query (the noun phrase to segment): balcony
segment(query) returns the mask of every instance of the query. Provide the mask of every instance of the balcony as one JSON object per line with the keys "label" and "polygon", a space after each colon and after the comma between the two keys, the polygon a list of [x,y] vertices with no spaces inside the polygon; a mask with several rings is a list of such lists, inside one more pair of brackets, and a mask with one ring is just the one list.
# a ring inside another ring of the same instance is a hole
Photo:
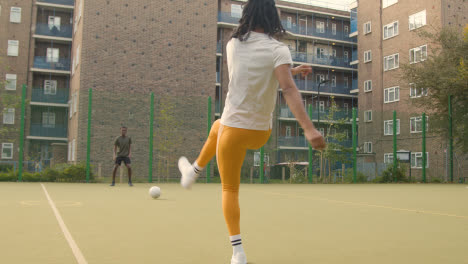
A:
{"label": "balcony", "polygon": [[351,34],[358,32],[357,23],[358,25],[357,21],[358,22],[357,16],[357,12],[356,10],[352,10],[350,14],[351,14],[351,19],[350,24],[351,28],[350,33]]}
{"label": "balcony", "polygon": [[216,100],[215,103],[215,112],[216,114],[221,113],[221,102],[218,100]]}
{"label": "balcony", "polygon": [[49,36],[53,37],[72,38],[72,26],[70,25],[60,25],[60,27],[59,28],[55,26],[52,27],[47,24],[41,23],[36,25],[36,34],[39,35]]}
{"label": "balcony", "polygon": [[51,3],[49,4],[65,5],[74,6],[74,0],[35,0],[38,2]]}
{"label": "balcony", "polygon": [[33,88],[32,91],[32,95],[31,102],[47,103],[62,104],[66,104],[68,103],[69,93],[68,89],[63,89],[57,90],[55,94],[45,94],[43,88]]}
{"label": "balcony", "polygon": [[352,53],[352,61],[357,61],[358,59],[358,50],[353,50]]}
{"label": "balcony", "polygon": [[217,48],[216,52],[218,53],[222,53],[222,49],[223,43],[221,42],[217,42]]}
{"label": "balcony", "polygon": [[[309,146],[308,142],[307,141],[304,136],[290,136],[292,137],[279,136],[278,139],[278,145],[281,147],[302,148],[308,148]],[[348,148],[352,147],[352,140],[344,140],[340,142],[339,142],[334,139],[328,139],[328,143],[336,143],[345,147]]]}
{"label": "balcony", "polygon": [[221,83],[221,77],[220,72],[216,72],[216,81],[217,85],[219,83]]}
{"label": "balcony", "polygon": [[293,25],[284,20],[283,19],[282,24],[285,30],[289,32],[294,34],[312,37],[323,38],[327,39],[344,41],[351,42],[356,42],[358,41],[354,38],[350,38],[348,33],[337,31],[333,31],[330,29],[323,29],[323,33],[316,28],[312,27],[308,27],[296,25]]}
{"label": "balcony", "polygon": [[55,70],[66,71],[70,71],[70,59],[68,58],[60,58],[57,62],[49,61],[47,57],[43,57],[38,56],[34,57],[34,68],[42,69]]}
{"label": "balcony", "polygon": [[[320,120],[326,121],[330,121],[344,119],[347,123],[352,117],[352,111],[348,110],[339,110],[335,111],[332,117],[330,115],[330,110],[328,109],[323,109],[320,113]],[[287,105],[280,105],[279,108],[279,112],[278,117],[281,118],[294,118],[294,116]],[[312,120],[318,120],[319,116],[319,112],[317,108],[313,107],[312,112]]]}
{"label": "balcony", "polygon": [[[320,87],[320,92],[322,93],[339,94],[346,95],[350,95],[350,90],[349,84],[343,83],[337,83],[333,88],[330,84],[322,85]],[[298,80],[296,79],[294,80],[298,89],[302,91],[309,91],[318,92],[318,84],[315,82],[311,80]]]}
{"label": "balcony", "polygon": [[354,80],[352,80],[352,90],[358,89],[358,80],[356,79]]}
{"label": "balcony", "polygon": [[32,124],[31,125],[30,132],[30,136],[41,137],[65,138],[67,138],[67,126],[65,125],[61,125],[57,124],[53,125],[46,125],[34,123]]}
{"label": "balcony", "polygon": [[300,62],[314,64],[323,65],[325,66],[340,67],[352,69],[356,69],[351,65],[350,66],[349,60],[348,58],[344,58],[322,55],[324,56],[316,56],[315,54],[309,53],[291,51],[291,55],[294,62]]}
{"label": "balcony", "polygon": [[[290,24],[286,21],[282,21],[282,26],[283,24],[284,29],[291,33],[310,37],[325,38],[325,39],[338,40],[350,42],[357,42],[356,38],[350,38],[348,34],[344,32],[335,31],[334,33],[331,29],[324,29],[324,32],[317,32],[316,28],[299,26]],[[239,23],[240,18],[231,16],[231,13],[225,12],[218,12],[218,22],[221,22],[236,25]]]}

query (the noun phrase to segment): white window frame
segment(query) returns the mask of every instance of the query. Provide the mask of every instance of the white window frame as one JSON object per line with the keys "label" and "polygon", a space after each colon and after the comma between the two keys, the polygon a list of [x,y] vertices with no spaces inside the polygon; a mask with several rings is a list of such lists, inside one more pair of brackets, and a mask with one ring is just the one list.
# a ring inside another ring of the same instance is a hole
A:
{"label": "white window frame", "polygon": [[[13,159],[14,153],[13,143],[2,143],[2,147],[1,158],[4,159]],[[11,155],[9,156],[5,155],[4,149],[5,151],[6,149],[10,149],[11,153]]]}
{"label": "white window frame", "polygon": [[364,52],[364,63],[367,63],[372,61],[372,54],[371,50],[368,50]]}
{"label": "white window frame", "polygon": [[364,92],[371,92],[372,90],[372,80],[368,80],[364,81]]}
{"label": "white window frame", "polygon": [[332,23],[332,35],[336,35],[337,34],[337,30],[336,23]]}
{"label": "white window frame", "polygon": [[372,110],[368,110],[364,112],[364,122],[372,122]]}
{"label": "white window frame", "polygon": [[392,164],[393,162],[393,153],[384,153],[384,163],[387,164]]}
{"label": "white window frame", "polygon": [[349,35],[349,26],[348,25],[344,25],[344,33],[345,35]]}
{"label": "white window frame", "polygon": [[49,95],[56,95],[57,89],[57,80],[44,80],[44,94]]}
{"label": "white window frame", "polygon": [[323,101],[319,101],[319,111],[322,113],[326,112],[325,111],[325,102]]}
{"label": "white window frame", "polygon": [[22,9],[19,7],[11,7],[10,12],[10,22],[13,23],[21,23],[21,17]]}
{"label": "white window frame", "polygon": [[44,127],[51,128],[55,128],[56,122],[56,114],[53,112],[42,112],[42,126]]}
{"label": "white window frame", "polygon": [[345,108],[345,113],[348,114],[349,112],[349,110],[348,103],[344,103],[343,106],[344,110]]}
{"label": "white window frame", "polygon": [[346,62],[350,61],[349,60],[349,55],[348,51],[344,51],[343,55],[345,63]]}
{"label": "white window frame", "polygon": [[48,16],[48,26],[49,30],[52,30],[54,26],[55,27],[60,31],[61,25],[61,17],[57,16]]}
{"label": "white window frame", "polygon": [[14,125],[15,123],[15,108],[4,108],[3,113],[3,124]]}
{"label": "white window frame", "polygon": [[338,50],[334,49],[332,51],[332,56],[335,58],[337,55],[337,51]]}
{"label": "white window frame", "polygon": [[46,62],[51,63],[55,63],[59,62],[60,50],[57,48],[47,48],[46,58]]}
{"label": "white window frame", "polygon": [[372,153],[372,142],[364,142],[364,153]]}
{"label": "white window frame", "polygon": [[398,0],[382,0],[382,8],[386,8],[395,4],[398,3]]}
{"label": "white window frame", "polygon": [[316,32],[319,33],[324,33],[325,31],[325,22],[321,21],[316,21]]}
{"label": "white window frame", "polygon": [[427,59],[427,44],[420,46],[409,50],[409,58],[410,64],[418,63]]}
{"label": "white window frame", "polygon": [[[391,87],[384,89],[384,103],[389,103],[398,102],[400,99],[400,87],[398,86],[394,86],[396,87]],[[391,100],[391,96],[393,93],[393,97]]]}
{"label": "white window frame", "polygon": [[8,46],[7,55],[10,56],[15,56],[13,57],[19,56],[19,41],[17,40],[8,40]]}
{"label": "white window frame", "polygon": [[318,84],[323,81],[325,80],[325,75],[323,74],[316,74],[316,83]]}
{"label": "white window frame", "polygon": [[423,96],[427,96],[428,94],[428,89],[426,88],[417,88],[415,84],[413,83],[411,83],[409,84],[410,88],[410,98],[419,98]]}
{"label": "white window frame", "polygon": [[[384,123],[384,135],[386,136],[393,135],[393,120],[385,120]],[[400,133],[400,119],[397,119],[397,135],[401,134]]]}
{"label": "white window frame", "polygon": [[371,33],[371,21],[369,21],[363,24],[363,29],[364,35],[366,35],[370,33]]}
{"label": "white window frame", "polygon": [[17,88],[17,75],[15,74],[6,74],[5,78],[6,82],[5,87],[6,90],[16,90]]}
{"label": "white window frame", "polygon": [[344,79],[344,88],[349,88],[349,80],[346,76]]}
{"label": "white window frame", "polygon": [[[422,152],[412,152],[411,155],[411,168],[420,169],[422,169],[422,161],[423,157]],[[426,168],[429,168],[429,154],[430,153],[426,152]],[[420,164],[419,166],[418,161],[420,158]]]}
{"label": "white window frame", "polygon": [[336,75],[332,75],[331,82],[331,87],[336,87],[336,82],[337,80]]}
{"label": "white window frame", "polygon": [[322,134],[320,135],[325,136],[325,133],[324,128],[317,128],[317,130]]}
{"label": "white window frame", "polygon": [[285,129],[285,136],[286,138],[290,138],[291,136],[291,130],[292,132],[291,126],[286,126]]}
{"label": "white window frame", "polygon": [[399,34],[399,22],[397,21],[393,21],[393,22],[388,24],[383,27],[383,38],[384,40],[395,37],[396,36]]}
{"label": "white window frame", "polygon": [[424,10],[409,16],[409,31],[417,29],[426,25],[426,10]]}
{"label": "white window frame", "polygon": [[[419,117],[410,117],[410,133],[422,133],[422,116],[417,116]],[[426,116],[426,133],[428,130],[428,116]],[[419,127],[419,131],[418,129]]]}
{"label": "white window frame", "polygon": [[[395,54],[389,55],[384,57],[384,71],[388,71],[399,68],[399,53],[397,53]],[[393,65],[391,68],[390,61],[393,60]]]}

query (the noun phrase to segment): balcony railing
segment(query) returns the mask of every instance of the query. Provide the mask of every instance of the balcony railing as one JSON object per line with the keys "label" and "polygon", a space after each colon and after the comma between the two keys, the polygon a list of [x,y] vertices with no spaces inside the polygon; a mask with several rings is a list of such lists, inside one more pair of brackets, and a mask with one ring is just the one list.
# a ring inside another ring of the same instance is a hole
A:
{"label": "balcony railing", "polygon": [[356,79],[354,80],[352,80],[352,90],[358,89],[358,80]]}
{"label": "balcony railing", "polygon": [[55,94],[46,94],[43,88],[33,88],[32,91],[32,96],[31,100],[32,102],[51,103],[63,104],[67,104],[69,96],[69,92],[68,89],[61,89],[57,90]]}
{"label": "balcony railing", "polygon": [[[345,119],[346,122],[350,122],[349,121],[352,117],[352,112],[349,108],[349,110],[338,110],[334,112],[333,116],[330,116],[330,110],[326,108],[319,112],[319,110],[315,107],[313,107],[312,114],[312,119],[314,120],[318,120],[320,114],[320,120],[327,120],[325,121],[338,120]],[[294,118],[294,116],[288,106],[284,105],[280,105],[279,108],[279,114],[278,116],[282,118]]]}
{"label": "balcony railing", "polygon": [[352,10],[350,14],[351,14],[351,19],[350,23],[351,27],[350,33],[353,33],[358,31],[357,26],[358,19],[357,18],[357,11]]}
{"label": "balcony railing", "polygon": [[358,50],[353,50],[352,53],[352,61],[354,61],[358,60]]}
{"label": "balcony railing", "polygon": [[45,137],[66,138],[67,136],[67,127],[66,125],[58,124],[51,125],[37,124],[33,124],[35,123],[31,124],[30,135],[32,136]]}
{"label": "balcony railing", "polygon": [[[333,84],[328,83],[324,85],[322,84],[320,87],[320,92],[323,93],[327,93],[340,94],[349,95],[350,93],[351,87],[347,84],[343,82],[344,83],[336,83],[335,87],[331,85]],[[299,90],[306,91],[311,91],[318,92],[318,84],[315,82],[311,80],[299,80],[295,79],[296,86],[297,86]]]}
{"label": "balcony railing", "polygon": [[[278,139],[278,144],[279,146],[288,147],[309,147],[309,145],[307,141],[304,136],[293,136],[287,137],[283,136],[279,136]],[[328,143],[336,143],[345,147],[348,148],[352,147],[352,140],[348,140],[338,141],[334,139],[333,139],[328,138]]]}
{"label": "balcony railing", "polygon": [[43,2],[47,3],[63,5],[67,5],[74,6],[74,0],[36,0],[39,2]]}
{"label": "balcony railing", "polygon": [[221,77],[220,72],[216,72],[216,83],[221,83]]}
{"label": "balcony railing", "polygon": [[222,49],[223,43],[221,42],[217,42],[217,48],[216,52],[218,53],[222,53]]}
{"label": "balcony railing", "polygon": [[351,68],[355,68],[348,63],[350,62],[348,58],[344,58],[322,55],[324,56],[318,56],[314,54],[311,53],[299,52],[292,51],[291,54],[293,61],[298,62],[300,62],[330,66]]}
{"label": "balcony railing", "polygon": [[218,100],[216,100],[215,103],[215,113],[221,113],[221,102]]}
{"label": "balcony railing", "polygon": [[[282,26],[283,24],[284,29],[292,33],[306,36],[310,36],[335,40],[340,40],[352,42],[357,42],[356,38],[350,38],[348,33],[337,31],[333,31],[330,29],[324,29],[323,32],[317,32],[317,29],[313,27],[306,27],[295,25],[294,26],[286,21],[282,21]],[[232,16],[231,13],[223,12],[218,12],[218,22],[221,22],[233,24],[238,24],[240,19],[240,18]]]}
{"label": "balcony railing", "polygon": [[61,58],[56,62],[48,61],[47,57],[41,57],[38,56],[34,57],[34,68],[46,69],[57,70],[69,71],[70,69],[70,59],[68,58]]}
{"label": "balcony railing", "polygon": [[38,23],[36,26],[36,34],[41,35],[57,37],[70,38],[72,37],[72,26],[70,25],[60,25],[59,27],[55,26],[51,26],[47,24],[42,23]]}

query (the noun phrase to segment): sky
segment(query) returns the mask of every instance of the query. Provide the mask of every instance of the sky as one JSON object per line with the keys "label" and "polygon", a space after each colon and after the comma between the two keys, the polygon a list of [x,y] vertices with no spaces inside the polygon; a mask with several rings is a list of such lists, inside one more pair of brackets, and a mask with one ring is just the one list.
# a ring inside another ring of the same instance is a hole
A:
{"label": "sky", "polygon": [[348,10],[349,4],[353,2],[355,2],[355,0],[285,0],[288,1],[293,2],[297,2],[309,4],[313,4],[318,6],[332,8],[342,10]]}

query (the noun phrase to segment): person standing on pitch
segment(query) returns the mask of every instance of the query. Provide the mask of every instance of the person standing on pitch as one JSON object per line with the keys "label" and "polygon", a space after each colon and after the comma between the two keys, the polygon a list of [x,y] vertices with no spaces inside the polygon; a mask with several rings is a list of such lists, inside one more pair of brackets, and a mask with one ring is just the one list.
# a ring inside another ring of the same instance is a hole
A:
{"label": "person standing on pitch", "polygon": [[[111,186],[115,186],[115,179],[117,170],[120,166],[123,160],[128,171],[128,185],[133,186],[131,179],[132,174],[131,165],[131,146],[132,142],[130,137],[127,134],[127,127],[123,126],[121,128],[121,136],[117,137],[114,142],[113,159],[115,161],[115,165],[113,170],[112,181]],[[117,151],[118,148],[118,153]]]}
{"label": "person standing on pitch", "polygon": [[240,229],[239,189],[241,168],[248,149],[258,149],[266,143],[271,134],[273,113],[277,98],[278,84],[288,105],[304,131],[304,135],[313,148],[320,150],[326,148],[324,139],[311,122],[305,110],[301,96],[292,78],[292,74],[301,74],[306,75],[312,72],[311,66],[301,66],[291,69],[292,59],[288,47],[275,39],[274,37],[285,32],[282,26],[274,0],[248,0],[243,9],[242,16],[236,29],[227,45],[227,60],[229,76],[229,90],[221,119],[214,122],[207,140],[197,160],[192,165],[185,156],[180,158],[178,164],[181,175],[181,185],[189,190],[203,169],[216,153],[218,166],[222,184],[222,208],[233,248],[231,264],[247,264],[247,259],[242,244]]}

